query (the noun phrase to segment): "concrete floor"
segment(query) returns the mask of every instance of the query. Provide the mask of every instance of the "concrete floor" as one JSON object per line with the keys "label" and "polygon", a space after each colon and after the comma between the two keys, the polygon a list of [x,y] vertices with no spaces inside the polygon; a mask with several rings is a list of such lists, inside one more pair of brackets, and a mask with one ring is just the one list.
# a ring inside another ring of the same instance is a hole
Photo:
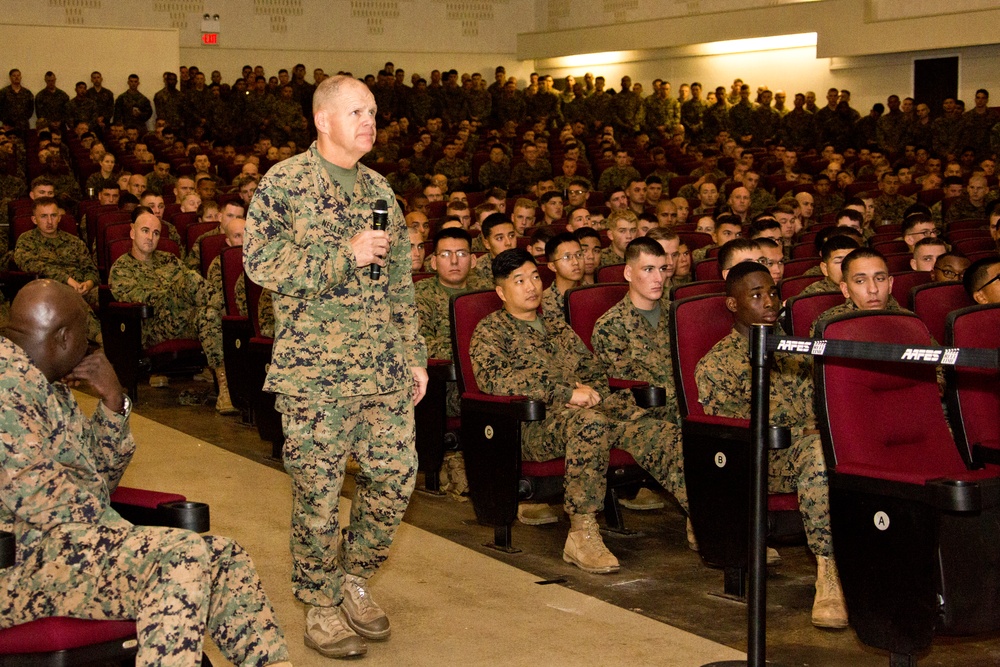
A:
{"label": "concrete floor", "polygon": [[[746,605],[722,597],[722,572],[705,567],[698,556],[686,547],[683,516],[677,506],[669,502],[665,509],[646,512],[625,511],[626,526],[639,532],[629,537],[606,533],[606,543],[623,564],[620,572],[609,576],[589,575],[563,562],[560,553],[569,522],[537,527],[514,525],[514,543],[521,553],[507,554],[483,546],[492,539],[492,530],[476,523],[471,504],[446,496],[437,496],[418,491],[413,497],[404,522],[530,574],[544,588],[562,587],[739,650],[746,651]],[[778,545],[784,563],[768,574],[768,658],[778,665],[875,667],[888,664],[888,655],[862,646],[852,631],[824,631],[813,628],[809,621],[816,565],[804,545]],[[209,405],[181,406],[176,401],[181,390],[207,391],[207,385],[175,380],[168,389],[140,388],[139,414],[273,469],[281,470],[280,463],[270,458],[270,444],[260,440],[255,429],[240,424],[238,418],[219,417]],[[920,657],[920,665],[975,666],[1000,665],[1000,633],[972,638],[938,637],[928,653]]]}

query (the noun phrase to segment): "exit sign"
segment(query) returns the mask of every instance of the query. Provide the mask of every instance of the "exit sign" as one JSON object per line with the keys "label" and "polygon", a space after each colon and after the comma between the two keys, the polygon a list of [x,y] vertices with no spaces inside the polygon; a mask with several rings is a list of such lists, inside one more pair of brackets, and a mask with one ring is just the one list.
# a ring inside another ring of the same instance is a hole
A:
{"label": "exit sign", "polygon": [[205,45],[217,45],[218,41],[218,33],[202,33],[202,43]]}

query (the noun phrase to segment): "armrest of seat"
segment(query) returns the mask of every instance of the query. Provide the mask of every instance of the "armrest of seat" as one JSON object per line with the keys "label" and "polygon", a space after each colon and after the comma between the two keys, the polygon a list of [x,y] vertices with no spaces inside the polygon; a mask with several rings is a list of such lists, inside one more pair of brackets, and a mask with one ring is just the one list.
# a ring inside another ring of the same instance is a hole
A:
{"label": "armrest of seat", "polygon": [[102,317],[106,315],[116,319],[148,319],[152,317],[154,311],[152,306],[136,302],[121,302],[113,301],[108,303],[102,313]]}
{"label": "armrest of seat", "polygon": [[124,518],[134,524],[179,528],[196,532],[206,532],[210,526],[210,507],[205,503],[189,501],[182,495],[120,486],[112,493],[111,500],[112,507]]}
{"label": "armrest of seat", "polygon": [[609,386],[612,391],[619,391],[623,389],[630,389],[638,406],[644,408],[663,407],[666,403],[666,390],[662,387],[654,386],[642,381],[629,380],[621,378],[609,378]]}
{"label": "armrest of seat", "polygon": [[16,545],[14,534],[4,531],[0,531],[0,569],[9,567],[15,564]]}
{"label": "armrest of seat", "polygon": [[446,382],[457,381],[456,371],[455,367],[451,360],[445,359],[429,358],[427,365],[427,369],[430,379]]}
{"label": "armrest of seat", "polygon": [[462,411],[464,412],[468,409],[494,412],[502,416],[519,421],[541,421],[545,419],[545,405],[543,401],[535,399],[531,399],[521,396],[499,396],[475,392],[468,392],[462,395]]}

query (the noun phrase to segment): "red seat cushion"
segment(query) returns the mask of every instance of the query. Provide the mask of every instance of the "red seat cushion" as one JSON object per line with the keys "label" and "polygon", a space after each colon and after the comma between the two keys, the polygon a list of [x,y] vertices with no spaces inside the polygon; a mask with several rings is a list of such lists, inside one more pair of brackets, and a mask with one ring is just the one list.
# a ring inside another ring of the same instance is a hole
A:
{"label": "red seat cushion", "polygon": [[114,492],[111,497],[111,501],[117,503],[154,509],[165,503],[172,502],[182,502],[186,500],[186,497],[180,494],[151,491],[143,489],[119,486]]}
{"label": "red seat cushion", "polygon": [[[561,457],[554,459],[539,462],[523,461],[521,467],[522,476],[531,477],[544,477],[563,476],[565,472],[565,459]],[[638,465],[632,455],[621,449],[613,448],[610,453],[609,468],[617,468]]]}
{"label": "red seat cushion", "polygon": [[110,641],[127,639],[136,635],[136,627],[133,621],[86,620],[64,617],[53,617],[36,620],[9,628],[0,630],[0,654],[47,653],[103,643]]}
{"label": "red seat cushion", "polygon": [[769,494],[767,498],[769,511],[799,511],[797,496],[795,493],[781,493],[779,494]]}

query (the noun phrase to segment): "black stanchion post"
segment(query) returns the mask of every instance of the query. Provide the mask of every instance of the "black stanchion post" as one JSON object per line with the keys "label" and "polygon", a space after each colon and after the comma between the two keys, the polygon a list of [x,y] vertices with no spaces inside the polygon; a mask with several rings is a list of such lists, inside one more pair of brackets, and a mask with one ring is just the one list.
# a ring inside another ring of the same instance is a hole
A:
{"label": "black stanchion post", "polygon": [[752,376],[751,393],[751,467],[749,531],[749,586],[747,602],[748,646],[746,661],[726,661],[709,663],[703,667],[737,667],[745,665],[752,667],[766,667],[766,550],[767,516],[768,434],[769,427],[770,359],[767,349],[767,337],[773,329],[773,325],[757,324],[750,331],[750,360]]}

